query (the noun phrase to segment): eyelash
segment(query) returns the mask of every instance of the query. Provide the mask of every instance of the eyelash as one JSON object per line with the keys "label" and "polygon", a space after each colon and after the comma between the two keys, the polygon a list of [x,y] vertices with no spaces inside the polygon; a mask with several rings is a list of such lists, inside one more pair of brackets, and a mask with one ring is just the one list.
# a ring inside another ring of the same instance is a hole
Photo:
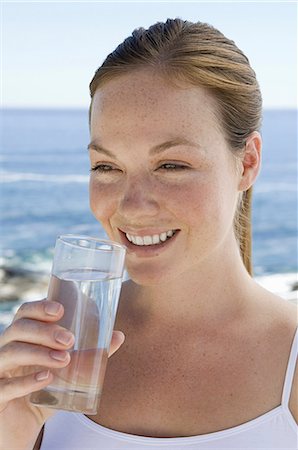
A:
{"label": "eyelash", "polygon": [[[164,170],[171,171],[183,170],[188,169],[188,166],[183,165],[174,163],[163,163],[159,168]],[[167,166],[169,167],[166,167]]]}
{"label": "eyelash", "polygon": [[[98,164],[90,169],[91,171],[103,173],[112,171],[113,170],[119,170],[117,169],[113,169],[111,165],[105,164]],[[106,169],[107,168],[109,169]]]}
{"label": "eyelash", "polygon": [[[184,165],[173,163],[163,163],[158,169],[166,170],[167,171],[171,171],[184,170],[189,168],[189,167]],[[121,169],[113,169],[112,165],[106,164],[98,164],[90,169],[92,172],[107,173],[112,171],[115,170],[119,171]]]}

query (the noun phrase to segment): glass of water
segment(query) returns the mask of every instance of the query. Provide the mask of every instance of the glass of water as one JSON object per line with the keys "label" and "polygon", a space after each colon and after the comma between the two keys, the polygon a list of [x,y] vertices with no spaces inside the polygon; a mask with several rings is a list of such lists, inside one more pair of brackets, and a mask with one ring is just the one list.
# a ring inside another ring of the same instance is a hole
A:
{"label": "glass of water", "polygon": [[51,279],[47,299],[63,304],[65,313],[62,318],[56,323],[70,330],[75,335],[75,343],[70,351],[71,361],[67,367],[59,369],[50,369],[54,376],[52,383],[45,388],[31,394],[30,401],[36,405],[50,407],[89,414],[96,414],[104,377],[122,282],[125,256],[125,247],[112,241],[98,239],[86,236],[64,235],[57,238],[53,263]]}

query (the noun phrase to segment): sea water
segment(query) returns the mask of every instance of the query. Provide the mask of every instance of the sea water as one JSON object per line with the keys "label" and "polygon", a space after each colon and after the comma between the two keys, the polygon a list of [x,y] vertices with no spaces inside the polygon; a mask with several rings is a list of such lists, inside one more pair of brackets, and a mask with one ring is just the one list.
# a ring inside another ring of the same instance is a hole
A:
{"label": "sea water", "polygon": [[101,392],[107,363],[109,347],[113,329],[121,286],[121,278],[110,278],[108,273],[85,269],[62,273],[58,276],[52,275],[48,295],[48,300],[56,301],[63,304],[65,312],[61,320],[56,323],[70,330],[75,335],[75,342],[70,351],[71,362],[64,368],[51,370],[54,376],[53,382],[43,390],[31,394],[30,401],[37,405],[93,414],[97,413],[97,407]]}

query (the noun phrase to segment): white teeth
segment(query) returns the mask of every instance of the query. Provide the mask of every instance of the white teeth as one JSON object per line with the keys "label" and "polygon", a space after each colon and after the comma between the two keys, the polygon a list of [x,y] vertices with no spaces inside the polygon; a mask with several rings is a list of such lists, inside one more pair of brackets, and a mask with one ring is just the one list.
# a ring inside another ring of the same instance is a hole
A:
{"label": "white teeth", "polygon": [[151,236],[146,236],[143,238],[144,244],[145,245],[151,245],[153,244],[153,240]]}
{"label": "white teeth", "polygon": [[166,242],[167,237],[167,233],[165,232],[163,233],[161,233],[159,237],[160,237],[160,240],[164,242],[165,240]]}
{"label": "white teeth", "polygon": [[144,245],[143,238],[139,236],[136,236],[135,240],[136,238],[136,244],[139,245]]}
{"label": "white teeth", "polygon": [[152,237],[153,243],[154,244],[159,244],[160,242],[159,235],[155,235]]}
{"label": "white teeth", "polygon": [[139,236],[129,235],[131,234],[126,234],[127,239],[134,244],[140,246],[144,246],[160,244],[162,242],[164,242],[175,234],[175,230],[170,230],[166,232],[163,232],[159,235],[155,234],[157,235],[150,236],[148,235],[143,237]]}

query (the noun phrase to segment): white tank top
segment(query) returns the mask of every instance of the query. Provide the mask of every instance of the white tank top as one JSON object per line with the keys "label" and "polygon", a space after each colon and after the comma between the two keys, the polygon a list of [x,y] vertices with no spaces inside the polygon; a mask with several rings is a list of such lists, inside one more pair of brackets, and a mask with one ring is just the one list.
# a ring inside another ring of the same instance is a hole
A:
{"label": "white tank top", "polygon": [[273,450],[278,449],[287,450],[298,449],[298,427],[288,407],[298,352],[298,329],[292,345],[284,383],[281,405],[266,413],[246,423],[221,431],[196,436],[172,438],[156,438],[133,435],[112,430],[95,423],[82,414],[59,411],[46,423],[41,450],[143,450],[156,449],[167,450],[171,449],[184,450],[223,449],[227,450],[234,449],[240,450],[259,449]]}

